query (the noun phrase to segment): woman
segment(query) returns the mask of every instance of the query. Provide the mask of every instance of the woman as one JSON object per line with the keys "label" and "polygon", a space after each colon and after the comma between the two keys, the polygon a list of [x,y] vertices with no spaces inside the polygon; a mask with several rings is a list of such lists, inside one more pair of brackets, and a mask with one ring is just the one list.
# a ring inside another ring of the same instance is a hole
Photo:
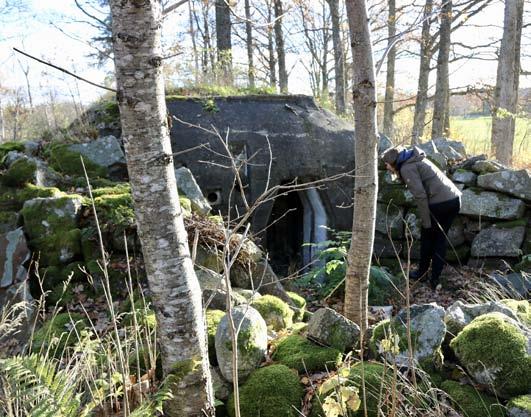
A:
{"label": "woman", "polygon": [[[422,223],[421,240],[421,257],[418,270],[411,272],[410,278],[428,280],[432,289],[436,289],[445,261],[447,234],[453,221],[459,212],[461,204],[461,192],[443,172],[427,159],[423,151],[416,147],[409,149],[398,146],[384,151],[381,157],[385,164],[387,169],[400,177],[404,182],[415,198]],[[429,279],[427,273],[432,262],[431,275]]]}

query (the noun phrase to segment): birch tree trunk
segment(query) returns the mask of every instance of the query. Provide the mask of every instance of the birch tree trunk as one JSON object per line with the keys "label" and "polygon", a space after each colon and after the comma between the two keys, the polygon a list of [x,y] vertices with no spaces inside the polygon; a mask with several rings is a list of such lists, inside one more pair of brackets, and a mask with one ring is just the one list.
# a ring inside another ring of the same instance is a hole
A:
{"label": "birch tree trunk", "polygon": [[231,12],[229,4],[224,0],[216,0],[215,4],[216,28],[216,34],[218,66],[221,71],[222,79],[220,80],[222,84],[229,85],[233,85],[232,64],[232,53],[231,30]]}
{"label": "birch tree trunk", "polygon": [[492,123],[491,150],[497,160],[506,165],[510,165],[512,160],[515,125],[520,67],[520,49],[523,6],[523,0],[511,0],[505,2],[504,21],[504,31],[500,46]]}
{"label": "birch tree trunk", "polygon": [[282,0],[274,0],[273,6],[274,4],[275,24],[274,22],[275,38],[278,59],[279,79],[279,85],[281,93],[288,93],[288,76],[286,67],[285,56],[284,39],[282,25],[283,17],[283,13]]}
{"label": "birch tree trunk", "polygon": [[344,55],[343,44],[341,38],[340,16],[339,7],[339,0],[327,0],[330,10],[332,25],[332,35],[334,58],[335,88],[335,104],[336,112],[340,114],[344,114],[346,110],[345,89],[344,60]]}
{"label": "birch tree trunk", "polygon": [[420,138],[423,136],[425,124],[426,109],[428,96],[428,87],[431,55],[430,18],[433,7],[433,0],[426,0],[424,9],[420,50],[420,63],[418,85],[415,106],[414,119],[412,131],[412,144],[416,144],[420,143]]}
{"label": "birch tree trunk", "polygon": [[345,315],[358,324],[363,332],[367,329],[367,315],[369,272],[373,248],[376,212],[377,180],[377,147],[376,96],[375,73],[373,61],[371,38],[365,0],[347,0],[346,2],[352,49],[353,61],[353,101],[355,117],[355,174],[352,240],[348,255],[348,265],[346,275],[345,302]]}
{"label": "birch tree trunk", "polygon": [[441,9],[440,18],[441,21],[439,33],[439,48],[437,62],[437,74],[432,125],[432,139],[448,135],[445,131],[445,125],[447,114],[449,111],[448,107],[449,101],[449,56],[451,40],[452,6],[452,0],[445,0]]}
{"label": "birch tree trunk", "polygon": [[253,46],[252,27],[250,7],[250,3],[249,0],[245,0],[244,4],[246,21],[245,23],[246,33],[246,44],[248,63],[248,80],[250,89],[255,87],[255,72],[253,54]]}
{"label": "birch tree trunk", "polygon": [[[392,139],[393,135],[394,98],[395,78],[396,45],[393,45],[389,50],[387,57],[387,64],[386,85],[384,105],[383,133]],[[388,0],[388,6],[389,10],[388,15],[388,44],[390,45],[395,42],[396,30],[396,4],[395,0]]]}
{"label": "birch tree trunk", "polygon": [[150,289],[152,294],[158,325],[158,335],[164,374],[170,378],[174,398],[165,402],[165,415],[173,417],[214,416],[212,385],[210,376],[200,289],[193,267],[177,191],[167,120],[162,65],[161,32],[161,2],[157,0],[111,0],[113,43],[117,89],[123,136],[137,224]]}

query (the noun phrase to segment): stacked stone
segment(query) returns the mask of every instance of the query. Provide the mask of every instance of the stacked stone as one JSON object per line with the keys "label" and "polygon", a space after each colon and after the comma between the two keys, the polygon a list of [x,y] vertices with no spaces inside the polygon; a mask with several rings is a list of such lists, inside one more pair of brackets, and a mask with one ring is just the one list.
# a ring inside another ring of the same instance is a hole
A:
{"label": "stacked stone", "polygon": [[[448,233],[447,261],[478,267],[483,265],[497,267],[502,259],[513,265],[520,263],[520,269],[529,271],[525,255],[531,254],[531,227],[529,206],[531,202],[531,178],[529,170],[512,170],[494,161],[487,160],[485,156],[467,158],[464,148],[461,143],[440,138],[421,145],[428,158],[446,173],[462,191],[462,207],[459,215]],[[380,165],[376,231],[374,254],[385,263],[387,257],[396,259],[396,252],[406,259],[409,251],[411,260],[419,260],[421,223],[413,196],[400,182],[396,181]],[[408,234],[414,238],[410,251],[407,242]],[[389,146],[382,143],[381,151]]]}

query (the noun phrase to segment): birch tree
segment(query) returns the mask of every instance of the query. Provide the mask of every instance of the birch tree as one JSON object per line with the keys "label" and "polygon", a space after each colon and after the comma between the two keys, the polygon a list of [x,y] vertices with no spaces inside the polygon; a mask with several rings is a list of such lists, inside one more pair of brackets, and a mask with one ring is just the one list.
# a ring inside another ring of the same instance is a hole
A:
{"label": "birch tree", "polygon": [[377,181],[377,145],[376,98],[375,72],[374,68],[370,30],[365,0],[347,0],[346,4],[352,50],[353,62],[353,102],[356,134],[354,150],[355,154],[355,174],[352,240],[348,255],[348,265],[346,275],[345,302],[345,315],[359,325],[363,334],[367,328],[368,290],[370,265],[372,254],[374,238],[376,211]]}
{"label": "birch tree", "polygon": [[492,123],[491,146],[496,159],[509,166],[512,162],[513,147],[517,106],[519,77],[520,71],[520,47],[522,27],[524,0],[511,0],[505,2],[504,21],[504,31],[500,46]]}
{"label": "birch tree", "polygon": [[390,47],[387,57],[387,64],[386,85],[384,105],[383,131],[384,135],[393,138],[394,95],[395,83],[396,41],[395,43],[396,30],[396,4],[395,0],[388,0],[388,47]]}
{"label": "birch tree", "polygon": [[161,0],[111,0],[113,44],[117,90],[125,149],[134,204],[138,233],[141,241],[145,265],[158,324],[158,333],[164,373],[172,384],[173,399],[165,403],[165,415],[173,417],[214,416],[213,399],[204,324],[202,316],[201,293],[190,256],[177,189],[167,121],[162,64],[161,35]]}

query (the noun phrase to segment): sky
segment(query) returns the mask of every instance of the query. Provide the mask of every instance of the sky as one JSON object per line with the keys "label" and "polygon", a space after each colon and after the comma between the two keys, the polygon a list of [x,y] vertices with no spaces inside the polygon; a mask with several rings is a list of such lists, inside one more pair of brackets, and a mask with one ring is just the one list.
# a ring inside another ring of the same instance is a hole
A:
{"label": "sky", "polygon": [[[29,70],[30,85],[34,93],[34,101],[46,100],[46,95],[51,89],[58,92],[58,99],[70,100],[73,96],[86,103],[93,101],[102,94],[102,90],[76,80],[59,72],[14,53],[11,48],[17,47],[57,65],[63,67],[97,83],[104,83],[106,76],[112,72],[112,62],[101,68],[94,66],[94,60],[86,57],[93,51],[89,40],[95,33],[94,28],[84,23],[85,18],[75,5],[74,0],[25,0],[26,8],[23,12],[15,11],[4,15],[0,24],[0,85],[12,88],[25,87],[26,83],[23,70]],[[503,6],[502,1],[497,0],[481,14],[479,23],[491,25],[487,29],[474,27],[460,30],[458,35],[461,42],[470,44],[483,43],[500,38],[503,15]],[[450,79],[451,87],[459,87],[477,83],[494,83],[496,76],[496,63],[484,61],[462,61],[450,66]],[[412,58],[398,60],[397,67],[396,82],[397,88],[409,92],[415,92],[418,62]],[[290,75],[290,92],[295,93],[311,94],[308,77],[303,67],[297,60],[301,57],[296,54],[288,54],[288,68],[295,66]],[[164,35],[166,39],[172,39],[184,21],[183,12],[177,13],[165,20]],[[531,87],[531,77],[521,77],[521,87]],[[245,61],[243,51],[235,51],[235,59]],[[524,57],[523,61],[524,67],[531,67],[530,57]],[[385,70],[377,77],[381,86],[385,80]],[[0,5],[5,4],[6,0],[0,0]]]}

